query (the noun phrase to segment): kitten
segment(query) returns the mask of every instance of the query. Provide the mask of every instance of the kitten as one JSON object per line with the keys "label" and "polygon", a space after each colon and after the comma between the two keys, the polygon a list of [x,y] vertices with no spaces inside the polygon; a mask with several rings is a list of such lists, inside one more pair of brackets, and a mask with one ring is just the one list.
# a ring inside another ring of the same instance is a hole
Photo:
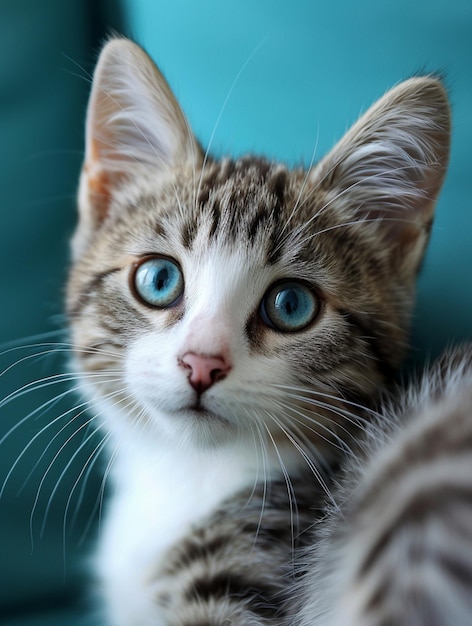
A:
{"label": "kitten", "polygon": [[73,260],[66,298],[76,367],[81,373],[82,394],[91,402],[109,443],[112,493],[96,561],[108,623],[115,625],[219,625],[282,624],[291,619],[299,600],[291,585],[301,575],[296,555],[313,542],[310,528],[324,513],[337,465],[354,454],[380,389],[391,380],[404,355],[417,275],[432,223],[434,206],[447,166],[449,146],[449,106],[443,86],[435,77],[416,77],[397,86],[376,103],[321,162],[306,172],[254,157],[215,160],[202,151],[165,80],[147,55],[132,42],[118,38],[105,45],[96,68],[87,116],[85,160],[79,190],[79,224],[72,243]]}

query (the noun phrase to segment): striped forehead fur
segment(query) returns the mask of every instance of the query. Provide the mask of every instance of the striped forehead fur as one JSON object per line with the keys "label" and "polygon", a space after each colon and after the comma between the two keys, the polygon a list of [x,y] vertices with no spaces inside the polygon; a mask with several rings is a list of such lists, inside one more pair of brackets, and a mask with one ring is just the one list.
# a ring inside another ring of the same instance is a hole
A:
{"label": "striped forehead fur", "polygon": [[[338,206],[336,201],[326,201],[326,194],[322,186],[314,188],[306,184],[306,173],[302,170],[289,170],[285,166],[254,157],[249,157],[238,160],[225,159],[208,163],[204,171],[197,171],[187,168],[177,169],[175,174],[160,181],[158,186],[144,175],[138,179],[123,185],[116,195],[108,220],[109,228],[101,229],[100,236],[106,238],[110,231],[114,238],[122,236],[123,240],[133,234],[142,241],[141,248],[154,249],[156,239],[171,240],[170,248],[174,248],[177,241],[186,249],[191,250],[198,232],[209,242],[218,241],[221,245],[240,246],[244,249],[266,250],[266,262],[270,264],[280,261],[296,265],[297,259],[309,264],[317,259],[336,261],[336,257],[341,258],[351,276],[362,266],[362,251],[369,247],[366,257],[373,257],[372,269],[382,272],[382,258],[390,262],[389,249],[378,246],[379,233],[364,227],[362,216],[357,220]],[[357,243],[360,256],[355,262],[351,251]]]}

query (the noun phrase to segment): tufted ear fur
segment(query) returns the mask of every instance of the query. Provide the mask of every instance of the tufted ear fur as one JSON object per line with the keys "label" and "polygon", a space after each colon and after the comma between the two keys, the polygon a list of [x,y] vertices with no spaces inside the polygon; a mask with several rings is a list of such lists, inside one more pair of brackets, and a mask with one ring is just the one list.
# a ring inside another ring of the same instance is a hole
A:
{"label": "tufted ear fur", "polygon": [[447,169],[450,139],[450,113],[447,95],[441,81],[433,77],[419,77],[407,80],[388,92],[361,117],[334,148],[311,172],[310,181],[323,195],[324,206],[336,208],[347,221],[358,221],[361,229],[371,229],[372,236],[381,239],[392,255],[392,262],[415,275],[423,255],[434,213],[434,206]]}
{"label": "tufted ear fur", "polygon": [[73,242],[73,251],[76,257],[81,253],[91,234],[107,216],[113,196],[124,180],[146,170],[156,177],[176,164],[196,159],[200,153],[200,149],[177,102],[164,78],[148,55],[138,46],[128,39],[111,39],[103,48],[94,75],[86,122],[86,153],[80,183],[79,197],[80,219],[79,227]]}

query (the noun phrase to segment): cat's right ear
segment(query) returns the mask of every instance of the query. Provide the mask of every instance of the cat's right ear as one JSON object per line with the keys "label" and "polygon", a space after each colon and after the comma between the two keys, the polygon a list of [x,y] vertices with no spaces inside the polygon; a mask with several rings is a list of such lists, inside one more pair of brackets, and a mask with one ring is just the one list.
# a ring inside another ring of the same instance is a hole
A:
{"label": "cat's right ear", "polygon": [[126,178],[131,178],[144,168],[157,177],[162,172],[171,168],[177,163],[191,162],[200,158],[201,151],[174,96],[164,78],[148,55],[137,45],[127,39],[116,38],[109,41],[102,50],[94,74],[86,121],[86,142],[85,159],[81,176],[79,195],[80,223],[73,244],[74,255],[79,256],[91,235],[107,216],[114,195]]}

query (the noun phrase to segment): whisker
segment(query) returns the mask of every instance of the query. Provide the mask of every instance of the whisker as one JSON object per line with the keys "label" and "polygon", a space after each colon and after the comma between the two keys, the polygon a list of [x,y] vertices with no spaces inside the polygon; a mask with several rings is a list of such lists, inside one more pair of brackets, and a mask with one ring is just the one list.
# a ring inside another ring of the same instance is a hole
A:
{"label": "whisker", "polygon": [[[193,206],[196,206],[196,175],[197,177],[196,171],[197,157],[195,140],[194,139],[194,135],[189,122],[186,116],[182,113],[187,132],[188,142],[191,146],[192,158],[192,188],[194,197],[193,200]],[[179,208],[182,218],[186,217],[185,216],[174,184],[173,183],[174,190],[177,200]]]}
{"label": "whisker", "polygon": [[360,224],[373,223],[385,223],[390,222],[399,224],[401,223],[409,225],[414,222],[410,219],[404,219],[399,217],[393,218],[389,218],[382,216],[383,217],[368,218],[366,217],[360,218],[350,221],[343,222],[317,231],[307,236],[297,243],[301,246],[318,236],[322,235],[328,232],[343,228]]}
{"label": "whisker", "polygon": [[[279,388],[292,389],[301,391],[301,395],[288,393],[285,395],[296,400],[314,402],[314,406],[318,406],[330,410],[346,421],[362,431],[363,436],[359,437],[344,428],[341,429],[354,440],[357,450],[366,450],[368,446],[366,438],[376,440],[380,437],[386,438],[390,437],[385,426],[389,418],[384,412],[380,413],[372,408],[366,407],[355,402],[349,401],[333,395],[313,390],[283,385],[275,385]],[[357,413],[353,413],[342,407],[333,407],[329,400],[341,402],[359,409],[370,416],[370,420]],[[341,440],[346,447],[346,451],[351,455],[357,456],[347,444],[346,440]],[[323,402],[317,399],[316,396],[320,396],[327,399],[329,402]],[[305,392],[316,397],[314,398],[306,398]],[[287,409],[292,408],[288,404]]]}
{"label": "whisker", "polygon": [[[87,411],[89,406],[93,404],[93,400],[87,400],[70,408],[49,422],[37,433],[33,437],[24,448],[16,460],[8,475],[0,492],[0,499],[10,474],[30,447],[39,438],[48,430],[58,422],[62,420],[69,414],[81,409],[83,409],[73,417],[71,421],[66,423],[55,435],[48,443],[32,468],[19,490],[18,494],[20,494],[36,470],[38,466],[57,437],[59,437],[64,430],[68,428],[71,423]],[[46,406],[50,407],[59,402],[67,395],[74,393],[81,387],[77,386],[69,389],[64,392],[59,396],[47,401],[40,407],[31,412],[27,418],[31,418],[36,412],[40,411],[45,412]],[[107,383],[112,382],[120,382],[120,379],[111,379],[106,381]]]}
{"label": "whisker", "polygon": [[78,347],[77,345],[62,342],[60,343],[50,343],[32,344],[12,347],[3,351],[0,356],[4,356],[9,353],[34,348],[48,348],[25,356],[18,359],[9,365],[0,372],[0,377],[6,375],[9,371],[30,360],[38,359],[42,357],[63,353],[79,351],[83,353],[93,354],[97,354],[119,358],[119,354],[115,353],[91,346]]}
{"label": "whisker", "polygon": [[[337,396],[329,393],[320,391],[315,389],[277,383],[272,383],[271,386],[275,388],[292,392],[299,392],[299,395],[293,395],[294,399],[307,400],[307,395],[312,396],[321,397],[327,400],[341,403],[360,410],[362,412],[368,414],[375,419],[381,417],[380,413],[371,407],[363,405],[357,402],[349,400],[341,395]],[[370,421],[358,414],[349,412],[343,408],[342,411],[346,411],[346,414],[351,415],[356,422],[371,424]]]}
{"label": "whisker", "polygon": [[[320,400],[317,398],[309,398],[295,394],[288,393],[285,397],[299,400],[309,404],[316,408],[322,409],[326,409],[335,415],[342,418],[342,420],[354,426],[359,429],[364,430],[366,424],[371,423],[366,420],[358,419],[357,415],[349,411],[325,401]],[[339,426],[347,434],[352,437],[353,433],[328,416],[324,416],[326,420]]]}
{"label": "whisker", "polygon": [[[102,476],[100,489],[88,521],[80,538],[78,544],[79,546],[83,544],[89,532],[91,527],[95,520],[98,510],[98,524],[101,525],[101,518],[103,506],[103,502],[107,480],[119,451],[122,442],[124,438],[124,433],[116,444],[115,448],[109,455],[108,461]],[[141,418],[146,411],[142,408],[136,417],[133,428],[136,428]],[[136,409],[139,403],[135,400],[127,405],[126,408],[134,406]],[[108,440],[103,442],[105,447]]]}
{"label": "whisker", "polygon": [[[97,497],[91,512],[87,523],[78,542],[79,547],[84,543],[92,525],[97,517],[97,511],[98,513],[98,525],[101,526],[101,519],[106,482],[111,471],[114,462],[119,451],[121,441],[124,437],[122,436],[119,443],[116,445],[114,450],[109,455],[107,464],[101,478],[101,482]],[[104,448],[109,440],[108,438],[105,442],[103,440]],[[138,405],[136,401],[134,405]]]}
{"label": "whisker", "polygon": [[[415,166],[409,165],[403,166],[380,171],[367,175],[363,176],[343,189],[332,198],[325,203],[306,223],[305,226],[307,226],[318,218],[332,203],[337,201],[346,194],[352,193],[352,190],[358,187],[377,179],[382,179],[387,174],[391,175],[410,170]],[[389,198],[393,192],[393,188],[388,196],[387,197]],[[377,190],[377,197],[380,193],[380,190]],[[404,188],[402,193],[405,193]],[[416,193],[413,195],[417,195],[417,191]],[[340,164],[338,163],[336,167]]]}
{"label": "whisker", "polygon": [[[338,166],[343,161],[344,157],[340,157],[330,168],[323,177],[318,181],[316,185],[313,185],[304,199],[300,204],[300,199],[302,194],[301,191],[297,199],[296,204],[298,210],[304,207],[312,198],[325,181],[330,177]],[[276,249],[277,250],[281,249],[293,235],[289,232],[287,232],[284,237],[282,237]],[[314,218],[312,215],[312,218],[301,227],[299,227],[294,233],[298,235],[302,229],[306,227]],[[304,181],[304,187],[312,172],[310,169],[312,165],[310,161],[310,168],[307,170]],[[292,220],[295,215],[295,211],[293,209],[290,217]],[[314,151],[312,155],[312,160],[314,159],[315,153]],[[319,216],[319,212],[316,215],[317,218]]]}
{"label": "whisker", "polygon": [[[0,408],[16,400],[26,394],[32,393],[38,390],[58,384],[76,380],[97,379],[105,379],[111,375],[107,371],[106,373],[72,374],[58,374],[34,381],[31,381],[5,397],[0,403]],[[38,409],[36,409],[13,425],[0,439],[0,447],[12,434],[26,423],[31,417],[44,407],[43,406]],[[68,390],[67,394],[79,388],[79,387]],[[46,402],[55,402],[54,397]],[[121,372],[113,372],[116,374],[121,374]]]}
{"label": "whisker", "polygon": [[[0,493],[0,499],[13,472],[24,456],[28,451],[41,436],[58,422],[62,420],[69,414],[84,406],[86,407],[89,403],[85,402],[80,405],[70,408],[49,422],[38,432],[31,438],[16,459],[5,478]],[[19,490],[17,494],[20,494],[55,440],[69,426],[70,422],[67,422],[55,435],[48,443],[32,468]],[[27,417],[30,419],[35,413],[44,411],[46,407],[52,406],[63,399],[67,395],[76,390],[69,389],[59,396],[47,401],[30,413]],[[74,420],[87,410],[85,409],[75,416],[73,419]]]}
{"label": "whisker", "polygon": [[295,203],[288,218],[282,226],[280,233],[283,235],[291,221],[295,215],[298,209],[301,199],[306,187],[316,155],[318,147],[319,137],[319,127],[318,129],[315,144],[311,157],[310,162],[305,174],[304,179],[299,192]]}
{"label": "whisker", "polygon": [[[54,464],[62,452],[74,437],[90,424],[90,423],[94,421],[94,416],[83,423],[66,440],[61,446],[50,462],[40,481],[35,497],[30,515],[30,538],[32,549],[33,551],[34,542],[33,523],[35,514],[40,498],[44,484]],[[50,508],[52,500],[65,473],[65,468],[56,482],[56,483],[49,498],[44,516],[44,520],[40,532],[40,536],[42,539],[44,532],[45,524]],[[66,468],[70,467],[71,463],[85,444],[90,440],[92,435],[95,435],[95,430],[79,447],[67,464]]]}
{"label": "whisker", "polygon": [[[12,426],[3,436],[0,440],[0,446],[19,428],[25,424],[32,416],[44,409],[47,405],[56,401],[56,397],[55,397],[48,400],[42,405],[34,410]],[[71,392],[71,390],[67,390],[64,395]],[[49,384],[53,384],[59,381],[54,381]],[[37,388],[43,388],[44,385],[41,385]],[[62,382],[62,378],[61,380],[58,382]],[[0,403],[0,407],[3,405]],[[13,400],[16,399],[14,396]],[[35,389],[33,387],[32,391]]]}
{"label": "whisker", "polygon": [[267,37],[261,40],[250,54],[241,67],[232,82],[221,107],[211,133],[204,156],[198,186],[195,195],[195,201],[198,199],[200,192],[206,164],[208,160],[211,148],[213,144],[214,138],[223,114],[235,88],[240,78],[251,61],[265,42],[267,38]]}
{"label": "whisker", "polygon": [[273,415],[269,415],[274,422],[300,454],[313,474],[324,492],[337,511],[339,508],[329,488],[320,471],[309,454],[295,437],[294,433],[291,432],[288,426],[284,424],[277,418]]}
{"label": "whisker", "polygon": [[[289,404],[286,409],[304,419],[300,419],[292,415],[290,419],[300,425],[308,429],[322,439],[329,443],[331,447],[337,449],[344,455],[348,455],[352,457],[356,456],[355,452],[351,446],[347,442],[347,441],[338,435],[335,430],[327,429],[333,440],[331,440],[320,435],[318,428],[323,425],[319,422],[317,418],[322,417],[315,410],[310,409],[308,414],[304,412],[292,410]],[[358,446],[358,440],[355,435],[345,428],[341,427],[341,430],[353,440],[355,445]],[[340,426],[335,420],[329,420],[336,426]],[[303,420],[308,420],[309,423],[314,425],[314,427],[308,424]]]}
{"label": "whisker", "polygon": [[[77,434],[89,426],[92,422],[96,421],[105,411],[101,411],[80,425],[78,429],[63,443],[58,451],[54,456],[43,476],[38,489],[30,518],[32,524],[33,519],[36,508],[43,485],[52,467],[62,452]],[[83,446],[96,435],[95,429],[91,434],[87,436],[79,448],[73,453],[65,467],[63,469],[50,495],[45,511],[41,527],[40,536],[43,536],[46,523],[53,499],[64,476],[80,452]],[[110,393],[105,396],[107,400],[121,395],[122,391],[118,390]],[[126,399],[126,397],[119,400],[117,404]]]}
{"label": "whisker", "polygon": [[[292,558],[295,554],[295,539],[294,508],[296,514],[298,511],[294,490],[290,477],[275,440],[265,421],[263,421],[264,427],[271,441],[279,462],[284,478],[286,486],[290,510],[291,543]],[[269,412],[265,411],[266,415],[273,420],[273,416]]]}
{"label": "whisker", "polygon": [[[0,372],[0,377],[5,375],[14,368],[28,361],[48,355],[54,354],[60,350],[53,349],[47,349],[49,350],[44,350],[27,355],[18,359],[9,365]],[[38,345],[17,346],[15,347],[9,348],[3,351],[0,356],[4,356],[10,353],[14,352],[18,352],[19,350],[30,349],[33,347],[43,347],[51,344],[40,344]]]}
{"label": "whisker", "polygon": [[[110,435],[105,435],[93,450],[85,462],[82,469],[79,474],[72,487],[67,500],[64,511],[62,535],[63,549],[63,571],[66,572],[66,557],[67,519],[69,510],[74,493],[82,478],[85,472],[89,476],[89,471],[105,446],[105,444]],[[72,527],[81,504],[81,500],[77,503],[71,527]],[[77,450],[77,454],[85,447],[88,442],[87,438]],[[96,430],[91,433],[90,438],[96,436],[97,432]],[[79,498],[81,499],[84,490],[82,488]],[[41,529],[41,533],[43,533],[43,529]]]}
{"label": "whisker", "polygon": [[[258,422],[250,422],[251,426],[251,431],[254,438],[254,443],[256,451],[260,449],[262,457],[263,481],[262,480],[263,488],[260,513],[252,549],[253,551],[255,549],[257,541],[263,521],[264,512],[266,503],[268,483],[267,476],[267,452],[265,438]],[[254,480],[253,489],[249,498],[249,502],[254,494],[259,483],[259,469]],[[255,437],[256,432],[259,438],[260,447],[258,447]]]}
{"label": "whisker", "polygon": [[[319,430],[313,430],[317,437],[327,443],[330,447],[334,447],[345,453],[346,451],[353,455],[353,452],[346,442],[334,431],[325,424],[317,420],[313,417],[309,417],[305,412],[289,403],[285,402],[281,399],[273,399],[274,403],[277,402],[278,406],[299,416],[304,419],[309,419],[311,423],[315,425],[318,429],[322,429],[327,434],[323,435]],[[336,421],[324,415],[320,416],[315,411],[310,410],[311,415],[315,415],[322,418],[324,420],[331,423],[345,431],[351,438],[356,439],[352,434]],[[323,407],[332,410],[331,405],[327,404]]]}
{"label": "whisker", "polygon": [[[382,179],[387,172],[390,175],[404,171],[410,170],[415,165],[405,165],[407,166],[398,167],[364,176],[339,192],[331,198],[307,220],[292,233],[288,233],[282,238],[277,247],[278,249],[285,245],[289,238],[297,238],[297,246],[303,245],[316,236],[336,229],[356,225],[360,223],[379,222],[391,221],[400,222],[411,223],[411,219],[404,219],[400,217],[392,218],[388,218],[384,216],[377,218],[360,217],[337,225],[320,230],[307,236],[303,239],[298,239],[309,226],[313,222],[334,203],[347,194],[352,193],[353,189],[377,179]],[[338,161],[330,170],[310,191],[299,206],[299,208],[303,207],[311,198],[325,179],[329,177],[341,161]],[[388,189],[389,193],[385,192],[383,196],[384,212],[388,211],[386,204],[391,198],[394,189]],[[402,195],[417,195],[417,190],[408,192],[408,189],[402,188]],[[377,195],[378,199],[382,197],[381,191],[377,189]],[[396,207],[392,200],[392,207]]]}
{"label": "whisker", "polygon": [[[80,510],[84,501],[88,483],[92,474],[95,465],[111,437],[111,433],[108,433],[103,436],[101,440],[84,464],[84,468],[81,472],[84,476],[79,493],[70,524],[71,529],[75,527]],[[73,485],[73,491],[76,487],[76,484]],[[78,483],[81,477],[80,475],[79,478],[76,482]],[[101,431],[97,428],[97,433]],[[68,501],[67,509],[69,505],[69,499]],[[71,500],[72,492],[70,498]]]}
{"label": "whisker", "polygon": [[[57,329],[24,337],[8,341],[0,345],[0,357],[11,349],[17,348],[28,347],[34,347],[37,345],[37,341],[60,335],[66,334],[63,329]],[[24,345],[24,342],[28,342],[28,344]],[[38,345],[42,345],[41,343]]]}
{"label": "whisker", "polygon": [[64,52],[62,54],[66,60],[76,67],[80,71],[73,72],[70,70],[65,70],[67,73],[84,81],[89,85],[91,85],[93,80],[93,75],[83,66],[75,59],[71,57]]}

